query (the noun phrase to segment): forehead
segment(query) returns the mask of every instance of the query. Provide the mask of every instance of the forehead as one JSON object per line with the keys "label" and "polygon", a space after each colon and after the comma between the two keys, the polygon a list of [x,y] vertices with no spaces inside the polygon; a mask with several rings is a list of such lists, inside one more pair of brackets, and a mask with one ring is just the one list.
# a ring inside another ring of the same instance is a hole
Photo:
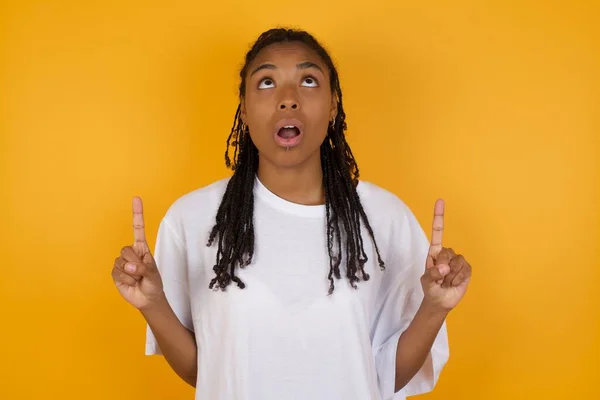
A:
{"label": "forehead", "polygon": [[277,66],[289,63],[295,65],[300,62],[307,61],[313,62],[319,65],[325,70],[326,66],[321,59],[317,52],[304,43],[298,42],[283,42],[269,45],[260,51],[251,64],[249,70],[255,67],[267,62],[275,64]]}

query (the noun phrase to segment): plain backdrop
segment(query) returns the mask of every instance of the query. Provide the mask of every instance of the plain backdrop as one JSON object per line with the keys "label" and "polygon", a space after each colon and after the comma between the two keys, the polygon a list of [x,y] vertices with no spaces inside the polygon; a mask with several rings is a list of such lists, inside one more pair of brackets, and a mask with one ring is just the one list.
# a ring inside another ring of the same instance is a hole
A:
{"label": "plain backdrop", "polygon": [[597,1],[345,1],[84,1],[3,0],[0,9],[0,162],[1,168],[0,399],[192,399],[194,391],[177,378],[161,357],[144,357],[144,322],[141,315],[119,297],[109,274],[121,247],[132,243],[131,197],[139,194],[145,202],[147,230],[152,248],[159,220],[178,196],[228,175],[222,158],[237,103],[238,74],[245,52],[260,32],[278,24],[309,29],[331,51],[340,73],[349,129],[348,138],[365,179],[394,192],[410,206],[429,235],[435,198],[447,200],[445,245],[465,255],[474,268],[469,294],[448,319],[452,355],[435,391],[422,399],[599,399],[598,377],[600,354],[599,275],[600,208],[600,15]]}

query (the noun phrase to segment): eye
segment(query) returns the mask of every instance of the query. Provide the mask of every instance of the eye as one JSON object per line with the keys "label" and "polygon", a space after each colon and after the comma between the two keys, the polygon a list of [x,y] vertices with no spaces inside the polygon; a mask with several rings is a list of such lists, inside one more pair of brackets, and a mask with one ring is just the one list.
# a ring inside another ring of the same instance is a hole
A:
{"label": "eye", "polygon": [[270,78],[267,77],[260,80],[258,88],[261,89],[266,89],[274,86],[274,81]]}
{"label": "eye", "polygon": [[310,76],[307,77],[303,79],[303,86],[306,85],[309,87],[319,87],[318,82],[314,77]]}

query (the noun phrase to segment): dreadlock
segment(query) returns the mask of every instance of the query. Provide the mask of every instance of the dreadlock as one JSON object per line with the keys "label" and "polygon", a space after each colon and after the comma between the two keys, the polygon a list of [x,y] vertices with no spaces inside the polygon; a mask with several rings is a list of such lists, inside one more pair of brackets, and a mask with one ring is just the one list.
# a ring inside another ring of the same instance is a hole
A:
{"label": "dreadlock", "polygon": [[[330,283],[329,294],[334,290],[334,278],[341,279],[340,267],[342,256],[342,245],[345,241],[346,263],[346,276],[353,288],[357,288],[356,284],[359,280],[358,272],[366,282],[370,278],[363,268],[367,260],[360,228],[361,218],[374,243],[380,269],[385,269],[373,232],[356,191],[359,177],[359,169],[344,134],[347,127],[342,101],[342,93],[337,71],[330,56],[314,37],[307,32],[290,29],[276,28],[262,33],[246,55],[244,65],[240,72],[241,83],[239,89],[240,100],[244,95],[246,87],[246,76],[248,67],[262,49],[272,44],[283,42],[300,42],[315,50],[329,69],[332,95],[336,96],[338,112],[333,123],[328,128],[327,136],[320,148],[325,198],[327,243],[330,269],[327,277]],[[209,288],[217,287],[223,290],[233,281],[242,289],[246,286],[235,274],[236,265],[243,268],[251,263],[254,252],[254,227],[253,223],[254,187],[258,165],[258,151],[250,137],[248,128],[241,120],[241,103],[237,109],[225,152],[225,165],[233,171],[217,212],[215,224],[210,233],[207,245],[211,246],[218,237],[218,248],[214,267],[215,277],[210,281]],[[233,147],[233,158],[229,156]]]}

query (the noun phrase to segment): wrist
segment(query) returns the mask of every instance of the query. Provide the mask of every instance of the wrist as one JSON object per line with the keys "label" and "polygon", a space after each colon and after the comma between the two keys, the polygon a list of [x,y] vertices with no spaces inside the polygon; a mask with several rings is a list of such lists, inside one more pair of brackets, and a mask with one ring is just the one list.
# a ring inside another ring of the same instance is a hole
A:
{"label": "wrist", "polygon": [[167,300],[164,292],[159,293],[161,294],[150,300],[149,300],[147,304],[138,308],[138,309],[145,317],[149,314],[163,313],[167,309],[170,307],[170,306]]}
{"label": "wrist", "polygon": [[419,311],[421,313],[425,316],[432,319],[445,319],[448,315],[451,310],[450,308],[447,308],[440,305],[425,298],[422,302],[420,306]]}

